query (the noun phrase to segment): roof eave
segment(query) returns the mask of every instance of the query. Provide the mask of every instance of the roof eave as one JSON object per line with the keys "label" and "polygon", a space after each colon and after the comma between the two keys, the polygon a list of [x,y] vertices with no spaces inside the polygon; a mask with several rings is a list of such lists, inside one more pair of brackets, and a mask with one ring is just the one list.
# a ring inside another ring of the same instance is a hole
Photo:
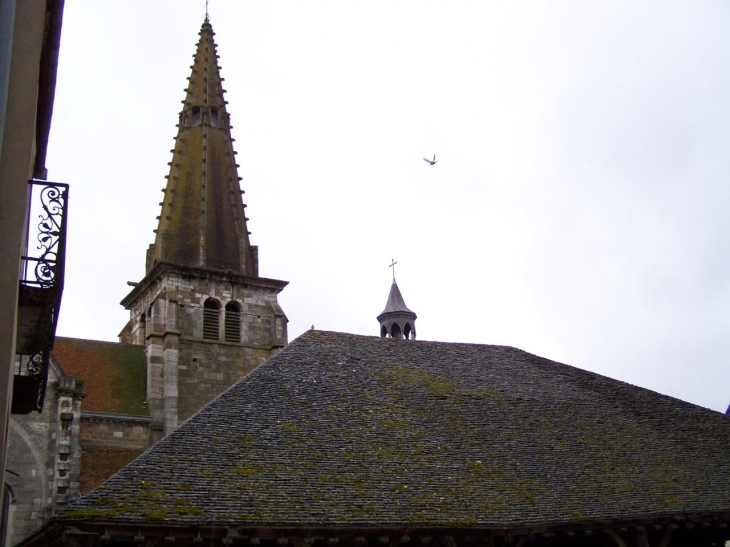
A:
{"label": "roof eave", "polygon": [[414,312],[410,311],[385,311],[381,312],[381,314],[377,316],[377,320],[380,321],[390,318],[403,317],[408,319],[417,320],[417,316]]}
{"label": "roof eave", "polygon": [[436,537],[455,539],[482,537],[504,538],[504,544],[510,543],[515,538],[540,536],[546,538],[554,537],[558,545],[562,538],[573,536],[590,536],[598,532],[624,534],[639,529],[691,530],[695,528],[713,531],[724,537],[730,537],[730,509],[722,511],[712,511],[697,513],[668,514],[624,519],[600,520],[573,523],[569,522],[526,526],[445,525],[410,523],[391,525],[342,524],[325,526],[321,525],[295,525],[225,521],[178,522],[123,521],[112,519],[89,520],[56,516],[16,546],[23,547],[51,544],[52,537],[73,536],[82,536],[111,534],[115,536],[139,536],[142,529],[144,536],[174,537],[179,539],[201,537],[215,541],[225,538],[248,538],[325,539],[345,536],[378,539],[390,536],[405,536]]}

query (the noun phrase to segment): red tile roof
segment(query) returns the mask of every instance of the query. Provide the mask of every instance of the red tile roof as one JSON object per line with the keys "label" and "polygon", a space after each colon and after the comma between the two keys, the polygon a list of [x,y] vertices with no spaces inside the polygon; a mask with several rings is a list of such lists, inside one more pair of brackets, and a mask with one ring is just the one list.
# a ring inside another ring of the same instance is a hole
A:
{"label": "red tile roof", "polygon": [[79,339],[56,337],[52,355],[65,374],[83,381],[85,397],[82,402],[82,411],[112,413],[139,416],[149,416],[146,404],[146,358],[143,346]]}
{"label": "red tile roof", "polygon": [[80,479],[80,492],[82,495],[90,491],[105,481],[114,474],[141,454],[144,450],[126,450],[99,448],[94,449],[82,448],[81,455],[81,463],[82,473]]}

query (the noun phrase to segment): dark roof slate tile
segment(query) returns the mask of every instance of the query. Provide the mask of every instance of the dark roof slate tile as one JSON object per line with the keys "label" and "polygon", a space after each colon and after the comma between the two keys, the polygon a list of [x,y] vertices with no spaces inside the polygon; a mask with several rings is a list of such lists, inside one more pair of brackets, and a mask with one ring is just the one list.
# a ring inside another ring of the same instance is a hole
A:
{"label": "dark roof slate tile", "polygon": [[129,522],[157,521],[265,526],[471,526],[511,528],[730,510],[730,421],[723,414],[530,354],[512,347],[396,340],[310,330],[205,407],[176,430],[97,489],[73,502],[63,519],[92,518]]}

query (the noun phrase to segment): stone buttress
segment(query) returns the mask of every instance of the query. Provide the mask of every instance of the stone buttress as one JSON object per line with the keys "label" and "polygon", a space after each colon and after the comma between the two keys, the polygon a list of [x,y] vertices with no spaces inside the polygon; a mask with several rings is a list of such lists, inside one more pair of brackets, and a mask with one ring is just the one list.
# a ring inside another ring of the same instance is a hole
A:
{"label": "stone buttress", "polygon": [[258,269],[258,249],[250,243],[233,142],[212,27],[207,19],[202,26],[182,109],[159,216],[155,242],[147,250],[146,275],[121,303],[130,311],[130,320],[119,339],[147,346],[147,402],[152,419],[153,441],[175,429],[180,421],[184,420],[287,343],[287,319],[277,301],[277,295],[288,282],[259,277]]}

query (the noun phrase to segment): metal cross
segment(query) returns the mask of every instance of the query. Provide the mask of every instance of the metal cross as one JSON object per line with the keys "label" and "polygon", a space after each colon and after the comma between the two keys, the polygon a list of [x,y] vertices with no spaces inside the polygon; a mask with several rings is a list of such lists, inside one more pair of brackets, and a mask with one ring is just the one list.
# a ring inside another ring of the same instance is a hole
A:
{"label": "metal cross", "polygon": [[392,261],[389,267],[393,268],[392,273],[393,271],[393,280],[395,280],[395,266],[397,263],[393,258]]}
{"label": "metal cross", "polygon": [[205,3],[205,20],[207,21],[209,19],[208,12],[208,0],[206,0]]}

